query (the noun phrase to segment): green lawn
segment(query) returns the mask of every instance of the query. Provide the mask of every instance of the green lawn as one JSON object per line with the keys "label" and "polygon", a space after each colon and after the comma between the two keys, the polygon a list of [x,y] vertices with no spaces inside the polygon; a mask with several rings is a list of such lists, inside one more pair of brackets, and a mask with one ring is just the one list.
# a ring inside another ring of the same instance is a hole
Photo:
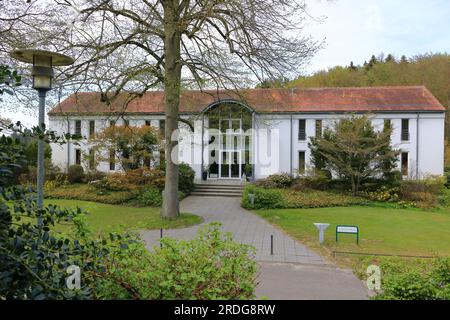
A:
{"label": "green lawn", "polygon": [[[160,209],[149,207],[133,207],[98,203],[86,201],[75,200],[47,199],[44,204],[53,204],[68,208],[74,208],[77,206],[88,211],[87,221],[91,230],[95,233],[105,232],[113,230],[122,226],[139,229],[180,228],[201,223],[203,219],[196,215],[186,213],[182,213],[179,219],[173,220],[165,220],[160,217]],[[64,232],[70,227],[62,226],[59,230]]]}
{"label": "green lawn", "polygon": [[[450,213],[446,211],[428,212],[415,209],[400,209],[377,207],[353,206],[351,207],[339,207],[308,209],[289,209],[257,210],[257,214],[278,226],[310,247],[324,253],[330,254],[333,250],[340,251],[409,255],[437,255],[450,256]],[[355,235],[340,235],[338,244],[335,240],[335,228],[337,224],[356,225],[360,228],[360,244],[356,245]],[[313,223],[316,222],[331,223],[325,234],[325,242],[323,246],[318,245],[318,232]]]}

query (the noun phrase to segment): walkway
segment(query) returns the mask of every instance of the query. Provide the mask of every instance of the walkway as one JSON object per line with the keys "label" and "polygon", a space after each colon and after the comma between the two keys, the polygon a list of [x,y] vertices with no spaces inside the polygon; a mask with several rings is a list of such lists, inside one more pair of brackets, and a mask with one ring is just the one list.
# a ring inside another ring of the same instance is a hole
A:
{"label": "walkway", "polygon": [[[273,299],[367,299],[367,291],[362,282],[353,275],[350,270],[338,269],[333,264],[258,216],[240,207],[240,198],[214,197],[201,197],[191,196],[184,199],[181,203],[180,208],[182,212],[189,212],[202,216],[205,223],[216,221],[221,222],[223,231],[231,232],[235,241],[255,246],[257,251],[255,258],[261,266],[256,293],[257,298],[266,297]],[[181,239],[192,239],[196,234],[201,225],[180,229],[164,230],[164,236]],[[160,236],[159,230],[142,231],[142,236],[149,248],[157,244]],[[271,238],[273,234],[273,255],[271,255]]]}
{"label": "walkway", "polygon": [[[186,198],[181,202],[180,211],[193,213],[202,216],[205,223],[217,221],[222,223],[222,229],[226,232],[231,232],[235,241],[251,245],[255,247],[257,251],[255,258],[258,261],[289,262],[307,264],[320,265],[329,265],[324,259],[267,222],[263,219],[240,207],[241,198],[211,197],[201,197],[191,196]],[[189,228],[164,230],[164,236],[182,239],[189,239],[194,237],[200,226],[194,226]],[[159,230],[145,231],[141,234],[149,246],[157,244],[160,236]],[[273,234],[273,255],[271,255],[271,237]]]}

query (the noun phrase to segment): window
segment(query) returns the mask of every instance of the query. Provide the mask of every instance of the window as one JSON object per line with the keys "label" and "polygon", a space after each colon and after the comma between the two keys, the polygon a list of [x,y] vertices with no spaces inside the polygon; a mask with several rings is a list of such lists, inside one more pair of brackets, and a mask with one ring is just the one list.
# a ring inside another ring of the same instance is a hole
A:
{"label": "window", "polygon": [[95,153],[93,149],[90,149],[89,152],[89,169],[95,169]]}
{"label": "window", "polygon": [[115,169],[115,150],[113,149],[112,148],[109,152],[109,167],[110,171],[114,171]]}
{"label": "window", "polygon": [[298,140],[302,141],[306,140],[306,120],[304,119],[299,119],[299,127],[298,136]]}
{"label": "window", "polygon": [[409,119],[402,119],[401,126],[401,140],[404,141],[409,141]]}
{"label": "window", "polygon": [[111,127],[115,126],[116,125],[116,121],[114,120],[110,120],[110,122],[109,123]]}
{"label": "window", "polygon": [[76,120],[75,123],[75,134],[77,135],[81,135],[81,120]]}
{"label": "window", "polygon": [[159,122],[159,126],[160,132],[164,137],[165,133],[165,120],[160,120]]}
{"label": "window", "polygon": [[149,120],[145,120],[145,126],[150,126],[151,125],[151,121]]}
{"label": "window", "polygon": [[299,151],[299,162],[298,173],[300,174],[304,174],[306,170],[305,153],[305,151]]}
{"label": "window", "polygon": [[321,137],[322,133],[322,120],[316,120],[315,125],[315,136],[317,137]]}
{"label": "window", "polygon": [[90,122],[89,120],[89,136],[92,137],[95,133],[95,120],[91,120]]}
{"label": "window", "polygon": [[75,164],[77,165],[81,165],[81,151],[80,149],[76,149],[75,152]]}
{"label": "window", "polygon": [[408,174],[408,152],[402,152],[401,155],[401,171],[403,176],[407,176]]}

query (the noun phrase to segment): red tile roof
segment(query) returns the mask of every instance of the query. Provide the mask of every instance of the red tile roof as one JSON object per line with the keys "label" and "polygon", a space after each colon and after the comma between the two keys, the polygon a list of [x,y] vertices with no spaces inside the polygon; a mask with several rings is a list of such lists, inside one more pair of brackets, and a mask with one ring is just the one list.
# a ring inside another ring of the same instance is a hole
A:
{"label": "red tile roof", "polygon": [[[243,101],[257,112],[266,113],[305,112],[365,112],[400,111],[435,111],[442,112],[446,110],[432,94],[423,86],[398,86],[395,87],[328,88],[298,89],[247,89],[238,93],[229,91],[183,91],[180,100],[180,113],[196,113],[202,111],[209,105],[219,100],[234,99]],[[127,114],[152,113],[164,113],[164,91],[152,91],[145,93],[143,97],[132,100],[126,107],[125,103],[127,94],[122,94],[109,105],[101,102],[99,93],[80,93],[71,95],[50,111],[48,115],[71,114],[125,113]]]}

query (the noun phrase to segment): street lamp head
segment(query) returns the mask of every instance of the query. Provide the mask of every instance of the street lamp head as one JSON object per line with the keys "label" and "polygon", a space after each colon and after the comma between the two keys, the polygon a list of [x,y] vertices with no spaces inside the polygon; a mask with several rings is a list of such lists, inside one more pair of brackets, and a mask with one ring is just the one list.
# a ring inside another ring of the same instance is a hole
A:
{"label": "street lamp head", "polygon": [[52,83],[52,79],[54,75],[52,66],[64,66],[73,64],[74,60],[70,57],[65,55],[54,52],[34,49],[22,49],[11,52],[11,57],[19,61],[33,64],[32,72],[33,82],[33,88],[40,90],[47,90],[51,89]]}

